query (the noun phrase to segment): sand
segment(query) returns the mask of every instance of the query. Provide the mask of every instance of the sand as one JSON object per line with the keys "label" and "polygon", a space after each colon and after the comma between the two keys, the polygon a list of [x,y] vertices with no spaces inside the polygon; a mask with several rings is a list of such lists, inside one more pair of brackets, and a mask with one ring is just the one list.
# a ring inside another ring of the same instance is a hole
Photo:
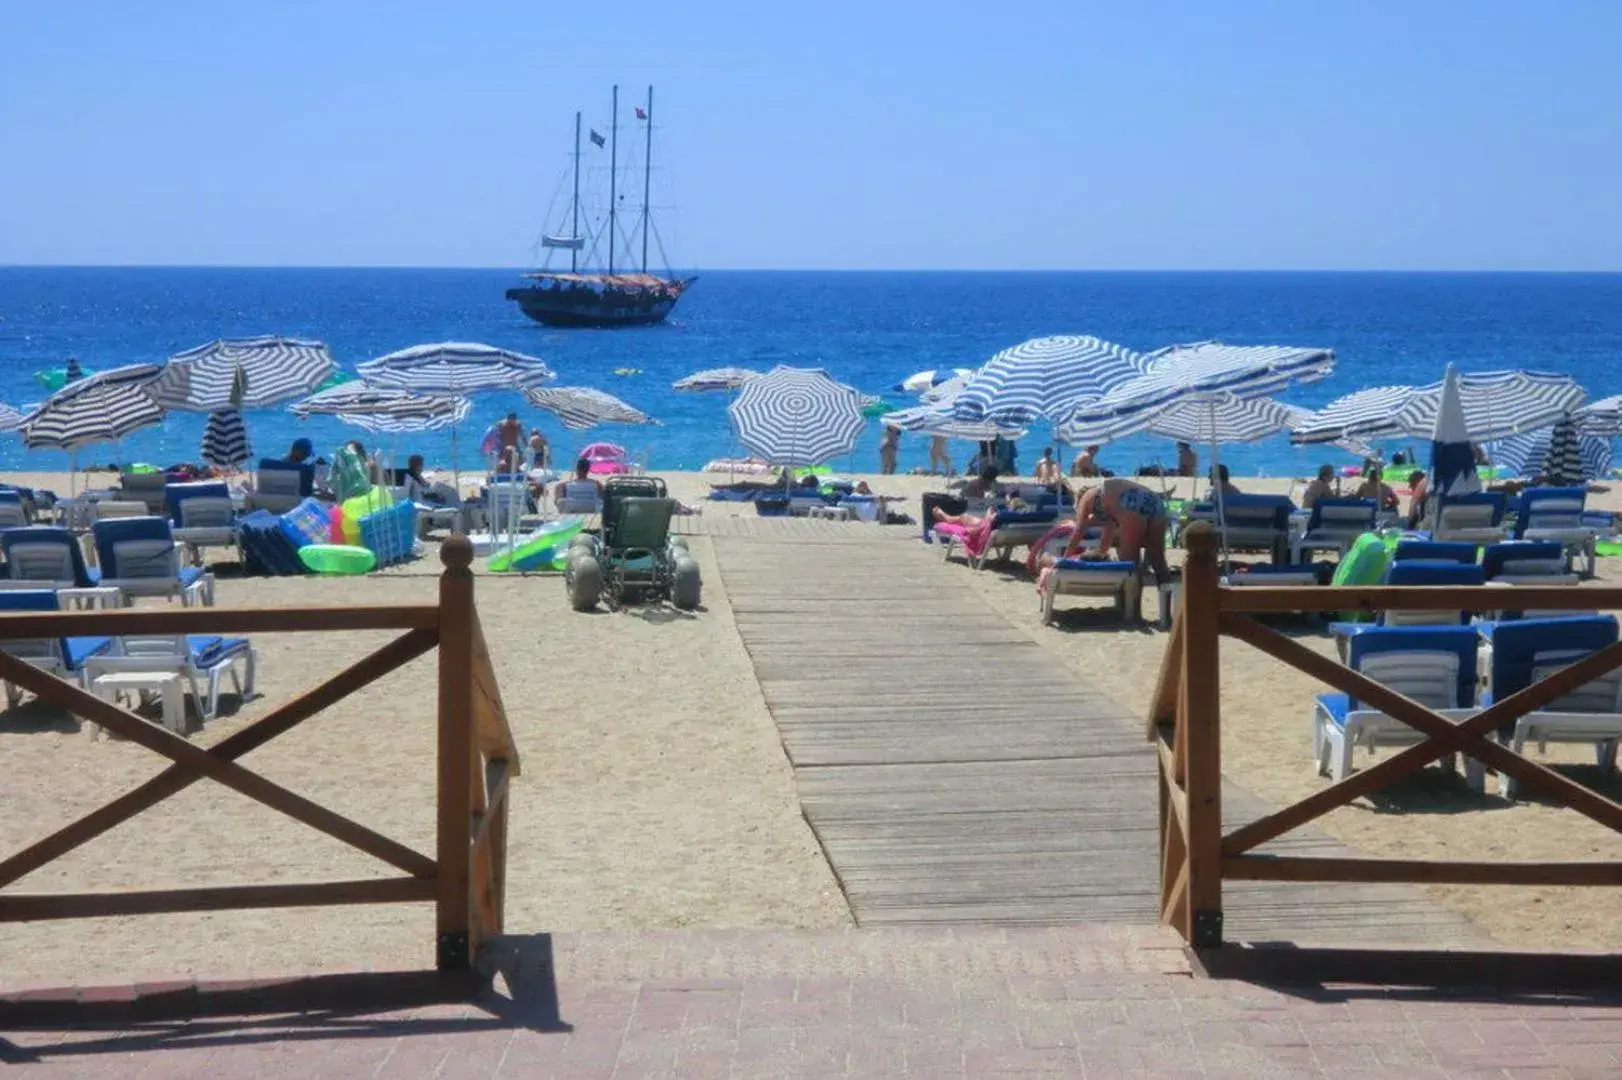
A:
{"label": "sand", "polygon": [[[705,580],[705,609],[688,618],[666,610],[587,615],[571,613],[557,577],[479,575],[476,598],[525,765],[512,806],[507,924],[517,932],[693,927],[813,927],[849,924],[849,909],[798,809],[791,772],[736,631],[708,541],[693,539]],[[219,976],[421,966],[431,962],[432,910],[427,904],[87,920],[0,926],[0,983],[104,981],[195,973]],[[381,865],[206,780],[12,887],[34,892],[334,879],[390,873]],[[430,655],[247,757],[245,765],[423,851],[432,853],[434,664]],[[1566,809],[1474,797],[1438,779],[1360,802],[1322,819],[1327,831],[1365,854],[1518,859],[1622,858],[1622,839]],[[0,717],[0,851],[16,850],[158,771],[159,758],[120,740],[92,740],[70,720],[27,704]],[[1239,643],[1224,642],[1224,773],[1275,804],[1293,801],[1328,784],[1311,767],[1307,717],[1316,684]],[[1056,628],[1039,626],[1033,588],[1023,574],[959,568],[1010,621],[1131,710],[1145,709],[1167,636],[1145,628],[1123,633],[1080,598]],[[1606,889],[1433,888],[1435,896],[1471,917],[1506,945],[1534,948],[1601,947],[1622,930],[1622,893]],[[383,642],[385,633],[261,635],[260,696],[194,732],[193,741],[210,746]],[[219,579],[220,606],[431,601],[438,564],[431,546],[427,557],[403,569],[359,579]],[[701,503],[711,475],[668,474],[672,493],[712,514],[752,513],[746,505]],[[876,491],[909,496],[941,487],[940,478],[867,476]],[[1283,490],[1289,480],[1240,481],[1247,490]],[[64,476],[14,478],[66,491]],[[1556,760],[1582,761],[1584,748],[1564,748]],[[1605,559],[1601,577],[1614,583],[1622,574]],[[1605,493],[1593,505],[1622,505]],[[1595,783],[1592,766],[1573,773]]]}

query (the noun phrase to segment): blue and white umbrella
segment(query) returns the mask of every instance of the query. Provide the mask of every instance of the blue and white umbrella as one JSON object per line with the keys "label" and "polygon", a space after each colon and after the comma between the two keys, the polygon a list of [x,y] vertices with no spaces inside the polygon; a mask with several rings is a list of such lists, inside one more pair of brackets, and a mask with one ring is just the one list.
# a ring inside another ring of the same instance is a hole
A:
{"label": "blue and white umbrella", "polygon": [[201,457],[204,463],[220,468],[235,468],[249,460],[252,454],[245,423],[241,411],[233,406],[210,412],[200,447]]}
{"label": "blue and white umbrella", "polygon": [[364,380],[374,386],[432,396],[457,396],[487,390],[518,390],[539,385],[554,377],[551,369],[538,358],[484,344],[448,342],[413,346],[360,364],[357,369]]}
{"label": "blue and white umbrella", "polygon": [[966,379],[973,374],[972,369],[957,368],[953,369],[930,369],[915,373],[898,383],[892,388],[893,392],[922,393],[935,388],[952,379]]}
{"label": "blue and white umbrella", "polygon": [[[1551,451],[1557,425],[1540,431],[1511,436],[1485,444],[1485,449],[1494,466],[1502,468],[1510,475],[1531,479],[1550,473]],[[1560,471],[1557,475],[1566,476],[1576,482],[1596,479],[1607,475],[1613,458],[1613,450],[1610,438],[1597,435],[1578,433],[1576,439],[1576,467],[1572,466],[1568,456],[1564,451],[1555,465]]]}
{"label": "blue and white umbrella", "polygon": [[1432,448],[1429,490],[1438,494],[1438,521],[1440,505],[1446,497],[1480,492],[1481,485],[1471,433],[1467,425],[1460,387],[1460,378],[1455,368],[1449,364],[1433,411]]}
{"label": "blue and white umbrella", "polygon": [[15,431],[19,429],[26,418],[25,412],[7,404],[0,403],[0,433]]}
{"label": "blue and white umbrella", "polygon": [[1295,385],[1313,382],[1328,376],[1334,366],[1333,350],[1282,346],[1230,346],[1215,341],[1165,348],[1150,355],[1146,373],[1119,384],[1102,396],[1082,402],[1072,409],[1061,431],[1088,432],[1088,442],[1103,442],[1147,429],[1155,414],[1173,404],[1222,402],[1224,394],[1242,400],[1270,395]]}
{"label": "blue and white umbrella", "polygon": [[601,424],[651,425],[659,423],[619,398],[598,389],[586,387],[545,387],[525,389],[523,396],[532,406],[554,413],[567,429],[576,430],[588,428]]}
{"label": "blue and white umbrella", "polygon": [[737,389],[750,380],[759,376],[761,372],[739,367],[724,367],[697,372],[671,384],[674,390],[687,392],[728,391]]}
{"label": "blue and white umbrella", "polygon": [[1574,413],[1580,434],[1607,437],[1622,436],[1622,395],[1612,395],[1587,404]]}
{"label": "blue and white umbrella", "polygon": [[[1537,430],[1550,426],[1582,405],[1587,397],[1580,385],[1568,375],[1516,370],[1460,375],[1449,367],[1460,412],[1460,418],[1466,438],[1479,442]],[[1435,431],[1448,379],[1416,389],[1394,418],[1404,434],[1422,438]]]}
{"label": "blue and white umbrella", "polygon": [[208,412],[234,407],[253,409],[269,407],[312,391],[337,370],[326,345],[321,342],[269,336],[248,339],[218,340],[172,356],[160,375],[148,386],[148,393],[165,409]]}
{"label": "blue and white umbrella", "polygon": [[728,409],[736,437],[750,451],[774,465],[789,466],[816,465],[851,451],[865,426],[857,392],[819,370],[781,366],[745,384]]}
{"label": "blue and white umbrella", "polygon": [[1016,440],[1026,435],[1026,429],[1001,427],[982,421],[964,421],[956,419],[949,406],[925,404],[881,415],[878,419],[882,425],[893,426],[910,433],[971,441],[984,441],[999,437]]}
{"label": "blue and white umbrella", "polygon": [[472,404],[466,397],[421,395],[401,390],[381,389],[358,381],[333,386],[294,403],[290,410],[302,420],[314,415],[333,415],[342,422],[371,432],[397,434],[438,430],[465,420]]}
{"label": "blue and white umbrella", "polygon": [[1228,394],[1208,403],[1188,402],[1173,405],[1157,413],[1146,428],[1149,434],[1184,442],[1214,441],[1223,444],[1253,442],[1285,431],[1302,419],[1305,410],[1283,404],[1271,398],[1241,399]]}
{"label": "blue and white umbrella", "polygon": [[1300,444],[1333,443],[1348,440],[1376,440],[1408,434],[1396,418],[1417,389],[1410,386],[1381,386],[1364,389],[1345,396],[1306,416],[1292,430],[1291,441]]}
{"label": "blue and white umbrella", "polygon": [[96,443],[115,441],[163,419],[164,411],[144,389],[163,370],[155,364],[136,364],[101,372],[69,384],[48,397],[30,414],[24,418],[20,430],[29,449],[49,448],[71,451]]}
{"label": "blue and white umbrella", "polygon": [[953,414],[960,420],[982,420],[1005,426],[1029,426],[1044,419],[1055,423],[1065,418],[1076,399],[1099,396],[1144,372],[1147,359],[1133,350],[1090,336],[1053,336],[1030,340],[996,354],[972,375],[955,399]]}

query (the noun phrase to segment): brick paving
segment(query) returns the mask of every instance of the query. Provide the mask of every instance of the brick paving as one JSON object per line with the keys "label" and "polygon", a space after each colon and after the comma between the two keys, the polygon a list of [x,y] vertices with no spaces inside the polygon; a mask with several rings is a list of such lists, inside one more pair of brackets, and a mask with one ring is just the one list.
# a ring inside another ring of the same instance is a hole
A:
{"label": "brick paving", "polygon": [[[1196,977],[1159,932],[1112,927],[1039,930],[578,935],[512,940],[495,960],[503,975],[475,1002],[374,1009],[326,996],[321,1008],[218,1016],[197,1007],[185,1018],[145,1020],[92,1011],[137,1008],[128,989],[102,992],[73,1025],[30,1021],[30,1003],[49,1002],[49,993],[0,998],[0,1059],[23,1076],[150,1077],[672,1077],[1208,1077],[1616,1078],[1622,1075],[1622,996],[1509,996],[1372,987],[1283,988]],[[204,1003],[230,987],[149,989],[148,998]]]}

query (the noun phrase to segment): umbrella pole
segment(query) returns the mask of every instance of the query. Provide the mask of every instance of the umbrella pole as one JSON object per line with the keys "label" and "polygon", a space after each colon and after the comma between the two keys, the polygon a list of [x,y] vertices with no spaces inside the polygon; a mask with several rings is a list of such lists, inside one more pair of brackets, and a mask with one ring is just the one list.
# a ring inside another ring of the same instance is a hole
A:
{"label": "umbrella pole", "polygon": [[[1219,447],[1216,428],[1216,404],[1213,400],[1209,405],[1209,413],[1211,429],[1211,464],[1210,469],[1215,498],[1224,572],[1226,571],[1230,557],[1227,535],[1223,493],[1220,477]],[[1195,481],[1197,487],[1197,477]]]}

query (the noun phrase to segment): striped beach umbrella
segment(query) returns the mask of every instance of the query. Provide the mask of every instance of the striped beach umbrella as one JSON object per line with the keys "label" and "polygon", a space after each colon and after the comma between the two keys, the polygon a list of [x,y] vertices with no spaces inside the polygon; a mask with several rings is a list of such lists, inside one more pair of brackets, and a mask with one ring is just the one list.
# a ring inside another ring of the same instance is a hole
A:
{"label": "striped beach umbrella", "polygon": [[19,429],[26,418],[25,412],[7,404],[0,403],[0,433],[15,431]]}
{"label": "striped beach umbrella", "polygon": [[20,428],[29,449],[48,448],[72,451],[95,443],[115,441],[163,419],[164,411],[145,389],[162,370],[157,364],[136,364],[104,371],[69,384],[51,395],[24,419]]}
{"label": "striped beach umbrella", "polygon": [[518,390],[539,385],[553,377],[551,370],[541,359],[484,344],[447,342],[414,346],[360,364],[357,369],[364,380],[374,386],[433,396],[457,396],[486,390]]}
{"label": "striped beach umbrella", "polygon": [[[1460,375],[1450,369],[1450,377],[1454,380],[1466,438],[1479,442],[1549,427],[1584,404],[1586,394],[1578,383],[1568,375],[1516,370]],[[1448,378],[1438,383],[1416,389],[1394,418],[1405,434],[1424,438],[1435,428]]]}
{"label": "striped beach umbrella", "polygon": [[687,392],[730,391],[739,388],[751,379],[759,376],[760,372],[740,367],[724,367],[697,372],[671,384],[674,390]]}
{"label": "striped beach umbrella", "polygon": [[[1494,466],[1504,469],[1510,475],[1531,479],[1546,473],[1551,463],[1551,450],[1555,427],[1512,436],[1486,443],[1484,447]],[[1556,461],[1568,483],[1573,484],[1602,477],[1608,473],[1613,456],[1612,443],[1608,437],[1579,433],[1576,444],[1577,465],[1574,472],[1569,462],[1569,451],[1562,451],[1562,460]]]}
{"label": "striped beach umbrella", "polygon": [[1072,409],[1061,431],[1087,431],[1090,442],[1103,442],[1147,429],[1158,414],[1174,405],[1221,403],[1229,398],[1246,399],[1271,395],[1292,386],[1318,381],[1331,373],[1335,361],[1333,350],[1284,346],[1235,346],[1213,341],[1169,347],[1149,355],[1147,372],[1119,384],[1101,396],[1081,402]]}
{"label": "striped beach umbrella", "polygon": [[906,432],[922,435],[973,441],[984,441],[999,437],[1016,440],[1027,434],[1024,428],[1005,428],[983,421],[964,421],[956,419],[949,407],[925,404],[884,414],[879,419],[882,425],[896,427]]}
{"label": "striped beach umbrella", "polygon": [[929,369],[915,373],[898,383],[892,388],[893,392],[923,393],[954,379],[966,379],[973,374],[972,369],[956,368],[954,369]]}
{"label": "striped beach umbrella", "polygon": [[1265,397],[1246,399],[1225,395],[1214,402],[1176,404],[1158,413],[1147,427],[1148,433],[1174,440],[1191,442],[1214,441],[1225,444],[1253,442],[1285,431],[1300,420],[1305,411]]}
{"label": "striped beach umbrella", "polygon": [[1608,437],[1622,436],[1622,395],[1612,395],[1587,404],[1574,413],[1580,434]]}
{"label": "striped beach umbrella", "polygon": [[533,387],[524,390],[523,395],[529,404],[555,414],[567,429],[576,430],[588,428],[601,424],[653,425],[659,423],[619,398],[598,389],[586,387]]}
{"label": "striped beach umbrella", "polygon": [[314,415],[336,416],[341,422],[379,433],[413,433],[440,429],[462,421],[470,411],[471,403],[466,397],[418,395],[407,391],[381,389],[362,382],[348,382],[333,386],[294,403],[290,410],[302,420]]}
{"label": "striped beach umbrella", "polygon": [[1407,434],[1396,418],[1416,390],[1413,386],[1381,386],[1364,389],[1338,399],[1305,417],[1292,428],[1291,441],[1300,444],[1328,443],[1364,439],[1374,440]]}
{"label": "striped beach umbrella", "polygon": [[851,451],[865,426],[856,391],[817,370],[782,366],[746,383],[728,409],[736,437],[749,450],[771,464],[786,466],[816,465]]}
{"label": "striped beach umbrella", "polygon": [[1094,337],[1065,335],[1032,339],[998,353],[972,375],[954,401],[954,414],[960,420],[983,420],[1006,426],[1028,426],[1042,420],[1061,421],[1078,398],[1099,396],[1145,371],[1146,358],[1130,349]]}
{"label": "striped beach umbrella", "polygon": [[151,396],[166,409],[211,413],[231,407],[254,409],[270,407],[312,391],[337,370],[326,345],[322,342],[273,336],[246,339],[218,340],[171,356],[160,375],[147,388]]}
{"label": "striped beach umbrella", "polygon": [[204,463],[220,468],[235,468],[249,460],[252,454],[245,423],[241,411],[236,408],[225,408],[210,413],[205,428],[200,447],[201,458]]}

